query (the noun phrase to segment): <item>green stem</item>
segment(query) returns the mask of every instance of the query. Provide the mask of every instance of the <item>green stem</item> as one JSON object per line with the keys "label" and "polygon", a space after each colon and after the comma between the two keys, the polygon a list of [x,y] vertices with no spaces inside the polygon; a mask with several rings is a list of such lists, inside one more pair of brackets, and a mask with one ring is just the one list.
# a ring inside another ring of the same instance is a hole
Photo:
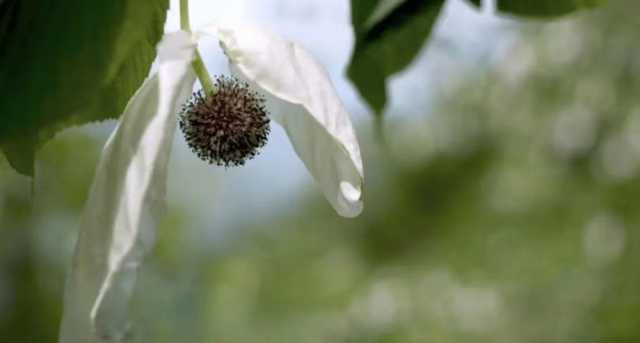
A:
{"label": "green stem", "polygon": [[195,56],[193,61],[192,66],[195,72],[198,77],[203,88],[207,94],[215,94],[217,91],[216,87],[213,82],[198,50],[196,48]]}
{"label": "green stem", "polygon": [[188,32],[191,32],[189,14],[189,0],[180,0],[180,24],[181,30]]}
{"label": "green stem", "polygon": [[[207,94],[213,94],[217,92],[217,90],[214,84],[198,50],[196,48],[194,59],[192,63],[192,66],[203,88]],[[180,26],[182,30],[187,32],[191,32],[189,13],[189,0],[180,0]]]}

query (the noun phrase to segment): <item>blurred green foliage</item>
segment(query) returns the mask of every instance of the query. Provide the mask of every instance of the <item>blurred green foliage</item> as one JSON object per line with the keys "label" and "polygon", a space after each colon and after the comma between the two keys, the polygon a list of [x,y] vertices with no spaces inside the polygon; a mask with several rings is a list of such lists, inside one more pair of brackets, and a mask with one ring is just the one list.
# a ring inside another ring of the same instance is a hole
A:
{"label": "blurred green foliage", "polygon": [[[160,229],[157,246],[144,271],[136,300],[131,342],[515,342],[640,342],[640,233],[640,100],[639,22],[630,14],[640,10],[638,1],[611,2],[605,9],[544,25],[529,23],[520,26],[521,34],[493,56],[494,67],[457,76],[437,94],[438,104],[415,104],[428,109],[423,117],[391,117],[388,152],[382,153],[362,136],[367,170],[366,210],[357,220],[339,219],[317,192],[282,215],[249,227],[237,227],[217,245],[189,237],[190,218],[180,209],[172,209]],[[37,178],[35,204],[29,209],[29,181],[10,172],[6,163],[1,166],[0,189],[0,336],[10,341],[55,342],[64,278],[77,220],[100,148],[91,138],[72,131],[47,144],[37,167],[43,178]],[[84,146],[82,159],[74,154]]]}
{"label": "blurred green foliage", "polygon": [[35,182],[14,172],[5,159],[0,158],[0,251],[0,337],[2,342],[56,342],[62,309],[62,300],[65,272],[69,265],[73,241],[77,232],[78,220],[99,155],[100,149],[96,140],[76,130],[66,132],[45,146],[37,162],[38,176]]}

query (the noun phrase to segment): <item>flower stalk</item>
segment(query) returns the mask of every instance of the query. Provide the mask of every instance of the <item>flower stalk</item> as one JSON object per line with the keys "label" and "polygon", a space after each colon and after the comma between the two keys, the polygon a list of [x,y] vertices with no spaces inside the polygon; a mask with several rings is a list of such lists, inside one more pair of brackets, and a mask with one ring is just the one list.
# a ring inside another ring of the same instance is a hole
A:
{"label": "flower stalk", "polygon": [[[196,75],[198,78],[204,90],[208,94],[215,94],[217,90],[208,72],[200,54],[196,48],[194,59],[192,62],[192,66]],[[181,30],[191,33],[190,19],[189,14],[189,0],[180,0],[180,24]]]}

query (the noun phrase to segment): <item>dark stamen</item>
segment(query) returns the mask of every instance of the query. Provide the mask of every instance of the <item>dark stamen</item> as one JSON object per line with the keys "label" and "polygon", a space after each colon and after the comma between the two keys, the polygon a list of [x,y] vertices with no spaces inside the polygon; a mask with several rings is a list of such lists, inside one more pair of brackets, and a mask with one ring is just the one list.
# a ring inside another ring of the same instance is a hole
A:
{"label": "dark stamen", "polygon": [[268,113],[264,105],[265,99],[250,89],[249,85],[234,78],[222,76],[216,78],[215,82],[217,90],[216,94],[206,94],[201,90],[194,93],[179,115],[179,125],[191,150],[201,159],[210,163],[220,166],[239,166],[259,154],[259,149],[265,145],[270,131]]}

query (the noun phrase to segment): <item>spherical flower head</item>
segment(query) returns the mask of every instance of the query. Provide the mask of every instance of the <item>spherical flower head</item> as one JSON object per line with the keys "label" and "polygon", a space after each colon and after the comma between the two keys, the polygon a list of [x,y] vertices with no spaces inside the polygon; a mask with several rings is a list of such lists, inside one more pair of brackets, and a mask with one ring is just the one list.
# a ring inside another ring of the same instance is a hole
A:
{"label": "spherical flower head", "polygon": [[270,130],[268,113],[265,107],[265,99],[257,93],[251,90],[248,84],[232,77],[218,76],[215,81],[216,91],[208,94],[202,90],[195,92],[183,109],[179,116],[179,125],[191,150],[200,158],[208,163],[220,166],[239,166],[257,155],[260,149],[266,144]]}

